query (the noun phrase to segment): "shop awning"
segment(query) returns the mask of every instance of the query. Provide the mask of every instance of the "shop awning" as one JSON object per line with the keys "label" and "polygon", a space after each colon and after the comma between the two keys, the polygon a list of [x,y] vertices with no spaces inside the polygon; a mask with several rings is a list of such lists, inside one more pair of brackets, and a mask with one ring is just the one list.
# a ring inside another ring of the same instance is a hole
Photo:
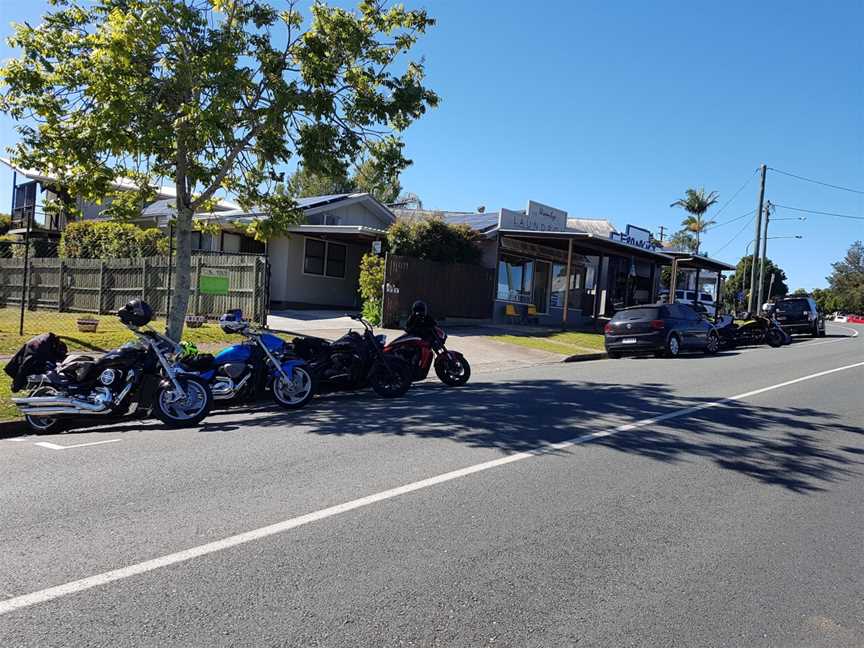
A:
{"label": "shop awning", "polygon": [[574,231],[554,232],[542,232],[526,230],[510,230],[500,229],[500,234],[504,236],[567,250],[569,240],[574,242],[574,251],[581,253],[605,254],[621,256],[630,256],[654,262],[668,264],[672,263],[672,257],[664,253],[657,252],[633,245],[595,235],[591,233]]}
{"label": "shop awning", "polygon": [[678,259],[678,265],[679,269],[697,269],[715,272],[733,271],[736,270],[736,266],[705,256],[695,255],[691,253],[679,251],[665,250],[664,253],[672,259]]}
{"label": "shop awning", "polygon": [[289,232],[330,240],[349,242],[369,242],[386,238],[387,234],[386,230],[379,229],[365,226],[345,225],[301,225],[289,228]]}

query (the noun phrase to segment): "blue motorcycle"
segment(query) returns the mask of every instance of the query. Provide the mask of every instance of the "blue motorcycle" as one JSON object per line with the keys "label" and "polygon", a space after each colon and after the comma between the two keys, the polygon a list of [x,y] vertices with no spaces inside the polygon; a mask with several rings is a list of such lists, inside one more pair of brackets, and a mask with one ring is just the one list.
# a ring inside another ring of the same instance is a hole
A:
{"label": "blue motorcycle", "polygon": [[303,360],[294,355],[289,344],[278,337],[262,330],[254,329],[238,309],[220,316],[219,325],[225,333],[242,335],[246,338],[244,342],[228,347],[214,356],[209,354],[197,354],[185,358],[180,362],[186,370],[194,372],[209,383],[214,400],[229,401],[251,400],[268,390],[277,403],[288,409],[298,409],[304,407],[314,395],[314,386],[312,376]]}

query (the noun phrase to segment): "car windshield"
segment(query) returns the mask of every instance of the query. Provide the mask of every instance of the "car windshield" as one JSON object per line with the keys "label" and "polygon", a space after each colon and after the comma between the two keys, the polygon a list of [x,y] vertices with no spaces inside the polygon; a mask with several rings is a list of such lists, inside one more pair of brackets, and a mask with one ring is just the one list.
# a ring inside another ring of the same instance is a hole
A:
{"label": "car windshield", "polygon": [[807,300],[789,300],[787,301],[782,301],[777,304],[777,309],[787,313],[797,313],[799,314],[806,310],[809,310],[809,304]]}
{"label": "car windshield", "polygon": [[659,319],[659,308],[655,306],[656,307],[649,307],[633,308],[620,311],[615,314],[612,320],[614,322],[645,320]]}

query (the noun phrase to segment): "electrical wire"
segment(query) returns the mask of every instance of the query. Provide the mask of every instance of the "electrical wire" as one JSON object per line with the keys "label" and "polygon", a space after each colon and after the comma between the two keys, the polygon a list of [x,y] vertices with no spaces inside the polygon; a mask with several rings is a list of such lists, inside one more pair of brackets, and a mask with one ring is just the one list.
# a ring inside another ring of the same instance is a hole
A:
{"label": "electrical wire", "polygon": [[773,206],[794,211],[813,214],[830,216],[856,220],[864,220],[864,216],[859,216],[814,210],[789,206],[772,203]]}
{"label": "electrical wire", "polygon": [[752,215],[755,211],[755,209],[751,209],[746,212],[740,216],[733,218],[722,223],[717,224],[705,231],[712,231],[717,228],[727,225]]}
{"label": "electrical wire", "polygon": [[[733,195],[712,217],[715,218],[721,214],[737,197],[746,187],[752,180],[758,172],[760,168],[756,168],[753,172],[747,179],[744,183]],[[721,224],[726,224],[733,221],[738,219],[736,218]],[[715,225],[715,227],[719,225]]]}
{"label": "electrical wire", "polygon": [[[730,245],[745,231],[747,227],[751,226],[756,217],[754,213],[750,219],[744,225],[729,241],[719,248],[714,252],[715,255],[722,251]],[[755,212],[755,209],[753,211]]]}
{"label": "electrical wire", "polygon": [[772,167],[767,167],[772,171],[804,181],[836,189],[854,193],[864,195],[864,190],[856,189],[824,182],[816,180],[795,174],[777,169]]}

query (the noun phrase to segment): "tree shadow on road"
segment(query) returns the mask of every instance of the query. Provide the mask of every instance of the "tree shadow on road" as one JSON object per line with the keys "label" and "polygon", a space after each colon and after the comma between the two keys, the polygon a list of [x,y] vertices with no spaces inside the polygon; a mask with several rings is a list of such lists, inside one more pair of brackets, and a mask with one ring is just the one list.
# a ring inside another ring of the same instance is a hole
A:
{"label": "tree shadow on road", "polygon": [[366,392],[317,399],[300,413],[263,413],[253,419],[237,414],[236,420],[206,423],[202,431],[212,433],[239,431],[250,425],[265,429],[297,425],[304,433],[331,436],[383,436],[446,439],[472,447],[496,449],[506,453],[530,451],[567,452],[549,446],[587,434],[689,408],[700,408],[673,419],[594,439],[593,443],[627,454],[639,455],[669,464],[703,458],[724,469],[739,472],[761,482],[801,493],[822,490],[826,485],[851,474],[854,466],[862,462],[850,456],[851,450],[834,446],[848,444],[851,435],[863,435],[862,427],[842,423],[836,415],[806,407],[776,408],[739,401],[724,401],[710,407],[703,406],[722,397],[685,397],[672,393],[665,385],[656,383],[612,384],[545,379],[471,384],[457,390],[428,382],[414,387],[406,398],[385,400]]}

